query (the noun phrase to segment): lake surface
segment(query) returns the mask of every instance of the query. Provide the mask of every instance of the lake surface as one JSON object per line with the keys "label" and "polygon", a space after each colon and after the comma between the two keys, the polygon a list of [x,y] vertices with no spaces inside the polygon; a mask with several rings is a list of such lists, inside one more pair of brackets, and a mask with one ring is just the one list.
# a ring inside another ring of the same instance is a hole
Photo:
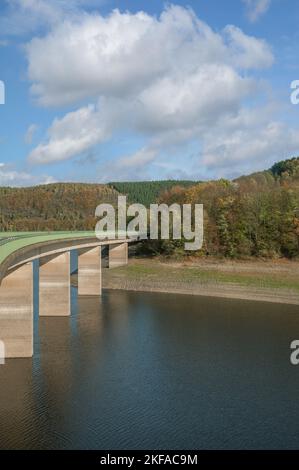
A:
{"label": "lake surface", "polygon": [[104,291],[102,298],[77,298],[76,290],[72,289],[73,315],[69,318],[35,318],[35,354],[33,359],[9,360],[5,366],[0,366],[0,448],[61,449],[198,449],[299,448],[299,367],[290,366],[290,341],[299,338],[299,307],[253,302],[150,293],[137,293],[118,291]]}

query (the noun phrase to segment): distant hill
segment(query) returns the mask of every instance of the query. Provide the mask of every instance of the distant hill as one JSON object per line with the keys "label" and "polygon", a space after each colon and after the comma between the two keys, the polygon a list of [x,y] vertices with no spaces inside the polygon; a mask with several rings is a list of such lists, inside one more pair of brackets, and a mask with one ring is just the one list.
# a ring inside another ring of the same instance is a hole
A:
{"label": "distant hill", "polygon": [[189,181],[166,180],[168,181],[154,181],[100,184],[70,183],[59,183],[22,188],[0,187],[0,231],[69,230],[93,230],[96,222],[94,215],[95,209],[100,203],[108,203],[117,204],[117,198],[118,194],[128,195],[128,203],[137,202],[148,206],[152,203],[157,201],[160,193],[175,186],[189,187],[196,183]]}
{"label": "distant hill", "polygon": [[95,220],[94,216],[95,208],[102,202],[116,204],[118,193],[112,188],[106,185],[100,184],[60,183],[50,184],[24,188],[12,188],[4,187],[0,188],[0,231],[17,230],[15,231],[54,230],[93,230],[95,226]]}
{"label": "distant hill", "polygon": [[240,189],[244,191],[251,191],[255,189],[260,191],[265,190],[273,189],[279,186],[283,186],[288,185],[298,189],[299,179],[299,157],[295,157],[293,158],[278,162],[271,167],[270,169],[253,173],[249,175],[242,176],[234,180],[235,183],[239,185]]}
{"label": "distant hill", "polygon": [[281,161],[273,165],[270,170],[272,174],[276,177],[279,177],[285,179],[289,179],[298,180],[299,178],[299,158],[297,157],[292,157],[294,158],[282,161]]}
{"label": "distant hill", "polygon": [[205,233],[207,254],[223,254],[227,256],[281,256],[299,256],[299,158],[291,158],[277,163],[267,170],[240,177],[232,181],[224,180],[204,182],[173,180],[133,182],[113,182],[105,184],[59,183],[23,188],[0,187],[0,231],[69,230],[93,230],[96,223],[94,215],[95,209],[99,203],[111,203],[116,206],[118,194],[127,195],[129,203],[141,203],[148,207],[153,202],[180,203],[204,203],[206,215]]}
{"label": "distant hill", "polygon": [[[204,207],[204,243],[199,255],[223,256],[232,258],[257,257],[270,258],[285,257],[294,259],[299,257],[299,158],[291,158],[277,163],[267,170],[240,177],[232,181],[223,179],[201,183],[186,189],[175,188],[164,193],[160,201],[169,204],[176,202],[180,204],[189,203],[195,204],[202,203]],[[143,246],[151,253],[171,255],[186,255],[181,240],[155,240]]]}
{"label": "distant hill", "polygon": [[130,182],[113,182],[109,183],[109,186],[117,191],[122,194],[127,196],[129,202],[134,203],[139,203],[145,205],[147,208],[152,203],[156,202],[162,192],[166,191],[176,186],[185,187],[189,187],[193,186],[197,182],[188,180],[163,180],[159,181],[152,181]]}

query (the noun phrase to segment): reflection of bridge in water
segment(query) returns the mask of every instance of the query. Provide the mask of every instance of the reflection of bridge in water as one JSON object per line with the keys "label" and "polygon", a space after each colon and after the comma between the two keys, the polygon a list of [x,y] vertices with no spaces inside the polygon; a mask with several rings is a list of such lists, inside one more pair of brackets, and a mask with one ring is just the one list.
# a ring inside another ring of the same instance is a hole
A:
{"label": "reflection of bridge in water", "polygon": [[71,312],[70,287],[70,252],[76,250],[78,254],[78,294],[86,296],[93,295],[101,296],[102,290],[102,247],[109,246],[109,268],[126,265],[128,261],[128,243],[136,240],[136,238],[126,238],[116,239],[108,237],[104,240],[98,240],[92,232],[53,232],[52,233],[0,234],[0,339],[5,344],[5,358],[32,357],[33,351],[33,260],[39,260],[39,316],[69,316]]}

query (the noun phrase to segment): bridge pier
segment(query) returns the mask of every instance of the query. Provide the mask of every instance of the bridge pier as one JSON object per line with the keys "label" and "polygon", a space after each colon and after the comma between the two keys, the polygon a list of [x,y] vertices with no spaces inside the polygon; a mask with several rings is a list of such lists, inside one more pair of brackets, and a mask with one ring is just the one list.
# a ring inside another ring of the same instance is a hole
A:
{"label": "bridge pier", "polygon": [[55,254],[44,257],[40,259],[39,274],[39,316],[69,316],[71,312],[70,289],[70,252],[65,252],[60,254]]}
{"label": "bridge pier", "polygon": [[101,246],[93,248],[86,248],[78,250],[78,295],[101,295],[102,293],[101,261]]}
{"label": "bridge pier", "polygon": [[109,268],[124,266],[128,264],[128,245],[127,241],[119,244],[113,244],[109,245]]}
{"label": "bridge pier", "polygon": [[5,358],[24,358],[33,356],[33,270],[32,263],[27,263],[8,274],[2,281],[0,288],[0,340],[4,343],[5,351]]}

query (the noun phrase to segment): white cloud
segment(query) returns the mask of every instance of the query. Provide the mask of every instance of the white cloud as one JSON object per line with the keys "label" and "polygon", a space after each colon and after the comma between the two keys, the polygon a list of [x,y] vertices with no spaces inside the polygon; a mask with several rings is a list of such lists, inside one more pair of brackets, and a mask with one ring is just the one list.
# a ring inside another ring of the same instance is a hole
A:
{"label": "white cloud", "polygon": [[202,154],[198,158],[208,174],[215,176],[225,176],[230,177],[238,174],[252,171],[252,168],[259,169],[265,169],[272,165],[274,162],[295,154],[299,152],[299,134],[297,130],[277,120],[273,119],[274,112],[272,107],[264,107],[260,108],[243,109],[235,116],[228,116],[221,124],[221,126],[217,126],[211,131],[204,134]]}
{"label": "white cloud", "polygon": [[20,35],[33,32],[37,30],[40,31],[44,28],[49,28],[60,22],[65,18],[75,18],[83,12],[79,8],[90,5],[99,7],[101,4],[101,0],[14,0],[4,0],[5,4],[0,19],[0,35]]}
{"label": "white cloud", "polygon": [[216,33],[189,9],[170,5],[158,18],[141,12],[135,14],[113,11],[107,18],[97,14],[86,14],[79,18],[67,20],[54,26],[51,32],[44,37],[32,39],[26,46],[29,78],[33,83],[31,90],[39,103],[45,106],[73,104],[87,99],[95,104],[84,106],[60,119],[56,119],[48,131],[48,138],[34,149],[28,159],[33,163],[47,163],[69,159],[84,152],[120,131],[128,131],[140,134],[148,139],[147,149],[155,148],[156,157],[159,147],[203,137],[210,127],[221,121],[227,116],[238,113],[245,100],[255,94],[259,87],[258,81],[250,77],[250,70],[271,66],[274,59],[270,48],[265,41],[246,35],[239,29],[233,26],[226,27],[222,32]]}
{"label": "white cloud", "polygon": [[104,140],[107,136],[104,123],[101,127],[101,116],[94,105],[90,105],[74,112],[70,112],[61,119],[55,119],[52,125],[48,132],[49,137],[47,141],[39,145],[33,150],[29,156],[30,163],[37,163],[41,164],[64,160],[81,153],[87,150],[94,145]]}
{"label": "white cloud", "polygon": [[38,128],[39,127],[35,124],[31,124],[28,128],[25,135],[25,139],[24,139],[26,144],[31,144],[34,136]]}
{"label": "white cloud", "polygon": [[113,162],[110,162],[104,166],[101,167],[101,181],[128,181],[144,179],[145,177],[145,169],[148,165],[154,161],[157,156],[157,152],[156,150],[144,147],[139,150],[134,154],[122,157]]}
{"label": "white cloud", "polygon": [[245,3],[247,10],[247,14],[248,18],[251,22],[255,22],[263,15],[267,12],[270,7],[271,3],[272,0],[241,0]]}
{"label": "white cloud", "polygon": [[164,11],[158,19],[143,12],[133,14],[120,12],[116,9],[107,17],[96,15],[86,15],[75,21],[65,21],[57,26],[46,37],[32,39],[26,47],[29,66],[29,78],[33,82],[32,91],[42,105],[59,105],[76,102],[81,99],[96,96],[133,97],[148,86],[154,84],[156,80],[165,78],[181,79],[197,72],[204,66],[213,65],[226,65],[231,67],[254,68],[268,67],[273,61],[271,50],[264,41],[246,35],[236,28],[228,27],[220,34],[213,32],[208,25],[199,20],[192,11],[176,6],[171,6]]}
{"label": "white cloud", "polygon": [[118,159],[117,165],[120,167],[129,169],[133,168],[137,168],[138,169],[144,165],[154,160],[156,153],[155,151],[150,149],[144,148],[143,148],[132,155],[131,155],[124,157],[122,157],[119,161]]}
{"label": "white cloud", "polygon": [[273,63],[274,60],[272,52],[266,41],[244,34],[241,29],[232,25],[228,25],[224,30],[227,35],[229,45],[232,51],[232,55],[234,56],[236,64],[243,69],[256,69],[270,67]]}
{"label": "white cloud", "polygon": [[24,171],[17,171],[12,169],[10,165],[4,163],[0,163],[0,186],[28,186],[38,184],[46,184],[51,183],[55,181],[51,176],[46,175],[36,176]]}

